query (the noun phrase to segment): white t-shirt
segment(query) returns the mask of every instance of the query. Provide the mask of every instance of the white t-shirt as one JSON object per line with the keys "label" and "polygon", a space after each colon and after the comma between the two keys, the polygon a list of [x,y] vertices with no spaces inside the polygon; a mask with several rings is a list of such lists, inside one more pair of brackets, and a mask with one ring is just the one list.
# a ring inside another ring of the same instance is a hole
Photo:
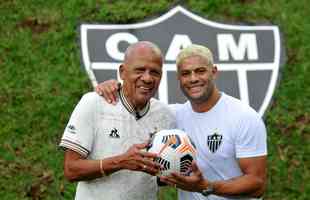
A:
{"label": "white t-shirt", "polygon": [[[222,180],[226,180],[243,175],[238,163],[238,158],[245,158],[267,155],[266,134],[265,126],[260,116],[251,108],[239,100],[224,93],[221,93],[221,97],[214,107],[207,112],[199,113],[193,111],[190,103],[181,104],[175,106],[177,121],[177,127],[184,130],[191,138],[196,146],[198,152],[197,157],[197,165],[202,172],[204,177],[211,181]],[[179,189],[179,200],[204,200],[202,199],[214,200],[241,199],[245,200],[251,198],[225,198],[210,194],[207,198],[199,193],[187,192]]]}
{"label": "white t-shirt", "polygon": [[[84,95],[73,111],[60,143],[61,147],[70,149],[80,154],[88,159],[102,159],[120,154],[126,152],[131,145],[138,143],[146,142],[149,138],[151,133],[165,129],[170,129],[175,128],[175,117],[166,105],[155,99],[151,99],[150,103],[138,114],[134,111],[126,99],[121,92],[119,100],[116,105],[109,104],[101,97],[94,92],[91,92]],[[145,173],[126,170],[121,170],[108,176],[88,181],[80,181],[77,187],[75,200],[82,200],[151,200],[157,198],[157,190],[156,177],[149,175]]]}

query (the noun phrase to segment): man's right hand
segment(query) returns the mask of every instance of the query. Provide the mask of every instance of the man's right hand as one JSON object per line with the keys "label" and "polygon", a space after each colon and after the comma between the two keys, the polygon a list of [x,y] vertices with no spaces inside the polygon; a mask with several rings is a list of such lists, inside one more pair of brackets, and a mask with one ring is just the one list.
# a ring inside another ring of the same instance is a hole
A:
{"label": "man's right hand", "polygon": [[121,169],[125,169],[145,172],[152,175],[156,175],[159,171],[160,169],[160,165],[154,162],[153,159],[157,157],[157,154],[153,153],[150,153],[146,151],[145,150],[148,145],[148,143],[143,143],[139,144],[135,144],[128,149],[125,153],[120,156],[120,163]]}
{"label": "man's right hand", "polygon": [[117,92],[120,88],[121,84],[116,80],[113,80],[111,79],[98,84],[95,89],[96,93],[100,94],[99,95],[104,97],[107,102],[115,105],[117,100]]}

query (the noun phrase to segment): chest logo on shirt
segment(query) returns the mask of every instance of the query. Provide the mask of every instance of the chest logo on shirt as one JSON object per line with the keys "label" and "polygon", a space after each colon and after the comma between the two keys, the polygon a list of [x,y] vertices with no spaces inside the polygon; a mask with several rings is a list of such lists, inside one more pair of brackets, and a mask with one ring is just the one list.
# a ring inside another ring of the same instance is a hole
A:
{"label": "chest logo on shirt", "polygon": [[218,149],[220,146],[221,145],[223,136],[219,134],[218,133],[217,129],[213,134],[208,136],[207,139],[207,143],[209,150],[213,153],[215,153]]}
{"label": "chest logo on shirt", "polygon": [[113,128],[110,133],[109,136],[111,138],[120,138],[120,136],[117,129],[115,128]]}

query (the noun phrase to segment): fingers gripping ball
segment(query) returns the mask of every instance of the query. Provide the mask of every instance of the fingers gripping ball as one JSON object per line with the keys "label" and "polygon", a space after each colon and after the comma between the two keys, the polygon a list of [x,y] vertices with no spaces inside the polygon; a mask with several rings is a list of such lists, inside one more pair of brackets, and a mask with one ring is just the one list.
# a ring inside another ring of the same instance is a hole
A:
{"label": "fingers gripping ball", "polygon": [[191,171],[191,167],[192,161],[196,159],[196,150],[194,145],[188,136],[184,131],[176,129],[172,129],[170,130],[163,130],[158,132],[154,135],[150,144],[149,152],[156,153],[160,156],[153,160],[161,165],[160,175],[165,176],[169,175],[171,172],[175,172],[180,173],[184,175],[188,175]]}

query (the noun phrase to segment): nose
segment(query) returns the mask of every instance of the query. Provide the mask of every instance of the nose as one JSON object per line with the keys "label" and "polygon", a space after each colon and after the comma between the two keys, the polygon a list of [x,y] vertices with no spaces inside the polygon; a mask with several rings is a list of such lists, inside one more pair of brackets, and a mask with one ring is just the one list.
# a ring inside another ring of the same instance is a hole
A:
{"label": "nose", "polygon": [[142,80],[146,83],[150,83],[154,80],[153,79],[151,75],[148,71],[145,71],[141,77],[141,81]]}
{"label": "nose", "polygon": [[195,72],[192,71],[189,78],[190,80],[190,82],[194,83],[198,81],[198,77]]}

